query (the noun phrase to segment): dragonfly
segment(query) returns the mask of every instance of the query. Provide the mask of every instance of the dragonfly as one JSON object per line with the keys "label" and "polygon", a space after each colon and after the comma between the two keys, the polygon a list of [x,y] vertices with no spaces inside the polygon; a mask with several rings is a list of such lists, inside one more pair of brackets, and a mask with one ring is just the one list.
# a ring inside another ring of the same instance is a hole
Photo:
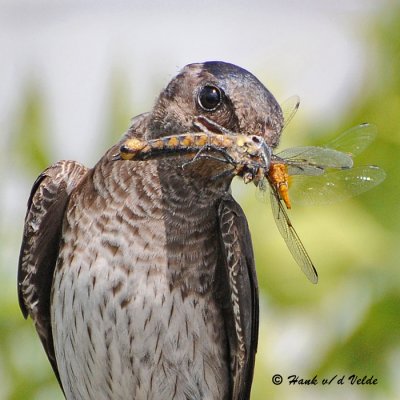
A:
{"label": "dragonfly", "polygon": [[[307,277],[313,283],[318,283],[318,275],[313,263],[290,220],[286,210],[291,209],[291,204],[311,204],[316,205],[333,203],[351,198],[369,190],[381,183],[385,178],[386,174],[382,169],[374,165],[354,166],[353,158],[372,142],[376,134],[376,126],[368,124],[362,124],[345,132],[339,137],[322,148],[310,146],[290,148],[272,156],[270,171],[258,184],[259,191],[258,196],[265,200],[268,187],[273,216],[279,231],[293,257]],[[278,179],[271,175],[276,168],[278,168]]]}
{"label": "dragonfly", "polygon": [[[272,155],[270,170],[257,184],[262,200],[266,198],[269,189],[270,202],[274,219],[279,231],[294,259],[309,280],[316,285],[318,281],[318,275],[315,267],[292,223],[286,210],[291,208],[291,203],[300,204],[328,204],[344,200],[358,195],[371,189],[381,183],[386,177],[384,170],[374,165],[354,166],[354,158],[361,153],[374,141],[377,134],[377,128],[374,124],[363,123],[346,131],[332,141],[321,147],[313,146],[306,146],[289,148]],[[299,98],[295,96],[288,100],[282,108],[286,127],[298,109],[299,103]]]}
{"label": "dragonfly", "polygon": [[[385,179],[385,172],[379,167],[372,165],[355,167],[353,159],[372,143],[378,131],[373,124],[362,124],[350,129],[323,147],[305,146],[289,148],[275,154],[261,136],[237,134],[230,132],[211,121],[198,118],[195,123],[200,132],[191,132],[179,135],[172,135],[150,140],[128,139],[121,147],[114,159],[141,160],[155,158],[167,154],[185,153],[194,155],[189,162],[193,162],[200,158],[213,158],[233,165],[233,174],[243,178],[245,183],[253,182],[257,186],[259,195],[263,199],[269,196],[274,219],[280,233],[294,259],[311,283],[318,283],[318,275],[315,267],[289,217],[287,210],[291,210],[292,204],[327,204],[355,196],[373,188]],[[282,105],[285,128],[297,111],[299,104],[298,96],[294,96]],[[211,152],[218,152],[222,157],[213,156]]]}

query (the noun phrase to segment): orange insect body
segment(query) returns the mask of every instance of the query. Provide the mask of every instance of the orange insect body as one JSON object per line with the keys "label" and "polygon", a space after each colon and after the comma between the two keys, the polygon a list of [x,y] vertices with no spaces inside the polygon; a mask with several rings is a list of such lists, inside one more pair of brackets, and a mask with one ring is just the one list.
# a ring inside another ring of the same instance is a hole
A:
{"label": "orange insect body", "polygon": [[289,196],[289,177],[288,172],[287,165],[283,164],[276,163],[276,164],[272,163],[269,170],[269,176],[273,184],[276,188],[281,198],[284,202],[287,208],[291,210],[291,204]]}

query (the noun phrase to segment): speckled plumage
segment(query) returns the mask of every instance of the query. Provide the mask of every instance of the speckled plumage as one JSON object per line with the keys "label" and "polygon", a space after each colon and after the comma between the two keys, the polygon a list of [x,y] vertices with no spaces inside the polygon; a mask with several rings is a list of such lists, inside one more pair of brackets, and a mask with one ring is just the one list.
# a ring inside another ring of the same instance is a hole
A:
{"label": "speckled plumage", "polygon": [[[23,314],[31,316],[67,399],[117,399],[249,399],[258,334],[258,291],[249,231],[242,211],[229,192],[232,175],[228,164],[202,158],[182,168],[188,156],[177,156],[139,162],[113,161],[113,157],[122,141],[107,152],[92,170],[73,162],[59,162],[42,173],[34,185],[29,203],[19,266],[19,295]],[[248,72],[230,64],[213,62],[186,66],[161,94],[152,112],[135,118],[124,139],[135,136],[149,138],[192,131],[194,116],[204,115],[230,130],[243,133],[262,134],[270,145],[277,145],[282,124],[281,111],[272,95]],[[198,104],[198,90],[206,84],[218,85],[223,92],[223,103],[214,111],[203,111]]]}

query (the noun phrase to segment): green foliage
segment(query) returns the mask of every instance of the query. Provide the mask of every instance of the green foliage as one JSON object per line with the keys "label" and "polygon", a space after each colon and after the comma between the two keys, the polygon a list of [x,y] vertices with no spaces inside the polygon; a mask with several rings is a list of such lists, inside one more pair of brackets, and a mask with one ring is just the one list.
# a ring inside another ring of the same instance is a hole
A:
{"label": "green foliage", "polygon": [[13,133],[10,147],[13,155],[19,166],[26,171],[40,171],[47,167],[50,163],[50,154],[51,150],[49,146],[49,134],[45,122],[45,107],[41,91],[37,83],[31,82],[27,86],[25,95],[15,119],[15,132]]}

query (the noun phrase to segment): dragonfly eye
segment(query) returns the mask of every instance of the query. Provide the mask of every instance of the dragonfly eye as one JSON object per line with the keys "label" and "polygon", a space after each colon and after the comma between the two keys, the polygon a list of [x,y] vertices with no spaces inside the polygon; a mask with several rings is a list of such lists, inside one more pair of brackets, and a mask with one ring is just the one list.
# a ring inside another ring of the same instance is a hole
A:
{"label": "dragonfly eye", "polygon": [[216,86],[210,85],[206,85],[200,89],[198,96],[198,103],[200,107],[206,111],[214,111],[222,102],[222,93],[221,89]]}

